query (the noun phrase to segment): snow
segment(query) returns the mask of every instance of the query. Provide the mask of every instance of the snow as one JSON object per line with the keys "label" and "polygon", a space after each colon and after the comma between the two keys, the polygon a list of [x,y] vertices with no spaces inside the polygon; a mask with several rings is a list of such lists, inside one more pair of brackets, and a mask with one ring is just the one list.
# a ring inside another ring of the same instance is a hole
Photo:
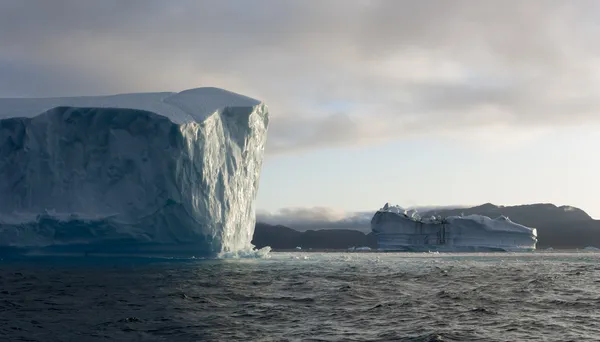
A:
{"label": "snow", "polygon": [[222,255],[250,251],[255,219],[254,205],[262,162],[268,124],[268,108],[262,102],[218,88],[199,88],[176,93],[165,92],[115,95],[111,96],[32,99],[0,99],[0,245],[24,248],[43,247],[47,250],[76,248],[86,252],[142,252]]}
{"label": "snow", "polygon": [[481,247],[506,250],[521,249],[534,249],[537,242],[537,230],[511,221],[509,218],[503,216],[493,219],[480,215],[476,215],[440,217],[421,217],[416,210],[405,210],[398,206],[391,206],[387,204],[376,213],[371,222],[372,230],[377,234],[380,247],[390,249],[432,245],[453,248],[463,248]]}

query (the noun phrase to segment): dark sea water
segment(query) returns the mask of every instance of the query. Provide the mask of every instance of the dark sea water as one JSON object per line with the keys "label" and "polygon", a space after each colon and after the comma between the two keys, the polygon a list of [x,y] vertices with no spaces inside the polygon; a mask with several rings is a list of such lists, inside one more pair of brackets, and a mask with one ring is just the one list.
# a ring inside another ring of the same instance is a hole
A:
{"label": "dark sea water", "polygon": [[460,254],[306,253],[271,253],[271,259],[245,260],[200,260],[169,262],[111,259],[82,263],[68,259],[17,261],[0,261],[0,340],[5,341],[583,341],[600,340],[600,253]]}

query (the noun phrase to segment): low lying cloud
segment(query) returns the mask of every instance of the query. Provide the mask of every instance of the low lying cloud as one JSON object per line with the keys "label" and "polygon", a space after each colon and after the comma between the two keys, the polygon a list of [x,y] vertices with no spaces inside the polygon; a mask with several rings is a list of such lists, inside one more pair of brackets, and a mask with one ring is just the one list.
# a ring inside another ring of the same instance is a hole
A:
{"label": "low lying cloud", "polygon": [[370,221],[375,211],[369,212],[363,212],[349,213],[326,207],[314,207],[312,208],[283,208],[274,213],[262,211],[257,212],[257,222],[266,223],[276,225],[283,225],[299,231],[327,229],[351,229],[366,232],[370,231]]}
{"label": "low lying cloud", "polygon": [[263,100],[269,105],[273,115],[267,153],[285,153],[322,147],[363,145],[433,134],[451,139],[464,139],[475,132],[503,130],[502,142],[535,130],[535,138],[566,126],[600,124],[600,54],[598,17],[600,1],[521,1],[417,0],[397,1],[373,0],[312,2],[303,0],[209,1],[107,0],[95,2],[75,0],[37,1],[7,0],[0,3],[0,96],[47,96],[105,94],[127,92],[177,90],[202,86],[218,86]]}

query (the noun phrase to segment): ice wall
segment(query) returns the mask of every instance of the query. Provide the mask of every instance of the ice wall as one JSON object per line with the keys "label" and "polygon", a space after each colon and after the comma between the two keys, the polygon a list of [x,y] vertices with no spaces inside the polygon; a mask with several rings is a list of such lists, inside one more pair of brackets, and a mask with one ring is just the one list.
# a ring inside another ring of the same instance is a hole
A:
{"label": "ice wall", "polygon": [[447,247],[449,251],[455,248],[459,250],[473,248],[488,248],[494,250],[534,250],[537,242],[537,230],[511,221],[505,217],[500,217],[493,219],[482,215],[450,216],[445,218],[437,217],[428,217],[422,218],[414,211],[402,211],[390,206],[381,209],[375,213],[371,222],[372,231],[376,234],[380,248],[393,250],[397,250],[442,247]]}
{"label": "ice wall", "polygon": [[0,246],[51,251],[79,251],[87,253],[149,253],[192,255],[199,256],[250,249],[255,222],[254,201],[257,191],[268,125],[268,109],[262,102],[216,88],[199,88],[177,93],[128,94],[115,96],[50,99],[0,99]]}

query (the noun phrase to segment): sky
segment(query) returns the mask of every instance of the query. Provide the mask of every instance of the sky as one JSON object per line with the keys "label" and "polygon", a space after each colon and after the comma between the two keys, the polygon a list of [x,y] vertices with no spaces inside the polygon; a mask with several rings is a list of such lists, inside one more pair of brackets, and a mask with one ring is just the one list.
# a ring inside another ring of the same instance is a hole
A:
{"label": "sky", "polygon": [[544,202],[578,207],[600,219],[600,159],[596,155],[600,142],[600,1],[538,0],[524,1],[366,0],[256,0],[252,1],[152,0],[54,0],[4,0],[0,2],[0,97],[36,97],[93,95],[155,91],[176,91],[205,86],[220,87],[258,99],[269,105],[271,120],[257,203],[259,219],[296,224],[327,221],[344,222],[374,211],[389,201],[405,207],[420,206],[475,205],[488,202],[504,205]]}

